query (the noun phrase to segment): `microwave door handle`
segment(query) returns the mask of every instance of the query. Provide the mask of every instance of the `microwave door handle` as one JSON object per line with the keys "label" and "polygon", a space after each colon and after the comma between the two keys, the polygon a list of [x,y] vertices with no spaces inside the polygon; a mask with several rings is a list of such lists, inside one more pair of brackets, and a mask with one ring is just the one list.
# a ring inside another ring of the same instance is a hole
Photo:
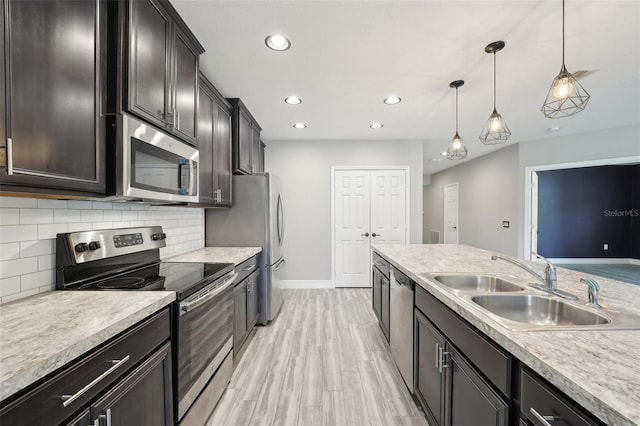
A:
{"label": "microwave door handle", "polygon": [[178,169],[177,178],[178,182],[177,183],[178,189],[178,193],[181,193],[182,187],[183,189],[182,182],[182,171],[183,165],[181,161],[179,161],[178,164]]}
{"label": "microwave door handle", "polygon": [[198,173],[196,166],[196,162],[192,160],[189,160],[190,169],[189,190],[189,195],[197,195],[194,191],[194,185],[196,184],[198,177],[197,173]]}

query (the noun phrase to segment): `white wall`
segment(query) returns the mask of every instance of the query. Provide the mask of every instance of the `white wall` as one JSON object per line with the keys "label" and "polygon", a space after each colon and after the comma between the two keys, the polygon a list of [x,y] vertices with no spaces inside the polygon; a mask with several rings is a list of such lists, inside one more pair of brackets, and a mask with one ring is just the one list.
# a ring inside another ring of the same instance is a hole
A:
{"label": "white wall", "polygon": [[10,197],[0,197],[0,303],[4,303],[38,293],[55,289],[55,238],[57,233],[101,229],[142,226],[161,225],[167,236],[167,247],[161,249],[161,256],[165,257],[197,249],[204,247],[204,210],[199,208],[157,207],[135,203],[112,203],[87,201],[39,199]]}
{"label": "white wall", "polygon": [[332,257],[331,236],[331,166],[409,166],[410,204],[410,243],[422,243],[422,142],[389,141],[277,141],[267,143],[265,158],[265,167],[267,171],[279,176],[283,186],[283,194],[286,204],[286,233],[285,254],[287,261],[285,280],[331,280],[332,275],[331,266]]}
{"label": "white wall", "polygon": [[[518,194],[518,183],[515,178],[518,174],[518,145],[514,144],[473,160],[431,175],[431,183],[424,186],[424,225],[425,241],[429,241],[428,235],[431,230],[438,230],[441,234],[441,242],[444,238],[444,186],[455,182],[459,183],[459,243],[512,255],[517,254]],[[505,220],[510,222],[510,228],[503,228],[501,223]]]}
{"label": "white wall", "polygon": [[[513,146],[512,151],[508,151],[509,147],[494,152],[435,174],[431,175],[431,184],[424,187],[425,216],[424,221],[424,231],[427,236],[431,228],[443,231],[443,184],[460,181],[460,226],[471,232],[471,236],[462,228],[460,243],[473,245],[521,257],[524,256],[524,236],[528,229],[524,224],[525,206],[525,167],[571,163],[629,157],[640,155],[640,126],[636,125],[578,134],[521,142]],[[501,228],[496,229],[496,224],[513,216],[510,229],[507,233]],[[474,224],[469,220],[481,221],[482,229],[469,229]],[[465,191],[462,182],[466,182],[465,186],[476,190],[471,192]],[[504,190],[504,196],[501,202],[498,197]],[[514,202],[502,203],[508,199]]]}

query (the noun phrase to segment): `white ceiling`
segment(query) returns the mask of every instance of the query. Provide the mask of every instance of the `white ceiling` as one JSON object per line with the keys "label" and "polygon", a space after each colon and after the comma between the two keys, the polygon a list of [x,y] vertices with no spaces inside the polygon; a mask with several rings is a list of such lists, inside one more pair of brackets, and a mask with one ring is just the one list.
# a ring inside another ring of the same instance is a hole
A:
{"label": "white ceiling", "polygon": [[[503,39],[507,47],[497,54],[498,90],[497,107],[512,131],[511,143],[640,123],[640,1],[566,1],[566,66],[571,73],[580,70],[596,71],[582,79],[583,86],[592,95],[586,110],[572,117],[550,120],[539,111],[550,84],[561,67],[561,1],[237,1],[171,1],[207,51],[201,58],[201,68],[225,97],[241,97],[263,128],[264,141],[291,140],[411,140],[424,144],[424,174],[430,174],[460,163],[456,161],[431,162],[447,147],[454,133],[454,89],[448,88],[451,81],[463,78],[467,83],[459,89],[459,127],[471,159],[504,146],[484,147],[477,139],[492,109],[492,55],[483,52],[486,44]],[[280,32],[290,39],[293,47],[283,52],[270,51],[264,44],[265,36]],[[282,102],[288,95],[299,95],[304,102],[293,107]],[[391,94],[402,97],[400,105],[384,105],[382,99]],[[309,125],[305,130],[294,129],[292,125],[299,120]],[[385,123],[380,131],[368,128],[371,122]],[[552,126],[561,126],[558,132],[547,131]]]}

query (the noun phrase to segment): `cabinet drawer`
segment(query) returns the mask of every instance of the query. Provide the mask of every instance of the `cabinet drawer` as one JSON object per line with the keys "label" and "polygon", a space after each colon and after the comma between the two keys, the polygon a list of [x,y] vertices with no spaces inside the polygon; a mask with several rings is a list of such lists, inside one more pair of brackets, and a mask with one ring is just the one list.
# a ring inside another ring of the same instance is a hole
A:
{"label": "cabinet drawer", "polygon": [[235,269],[239,276],[236,279],[236,284],[241,282],[253,272],[259,268],[258,259],[261,255],[257,255],[245,261],[238,265]]}
{"label": "cabinet drawer", "polygon": [[[169,308],[148,319],[116,339],[70,363],[40,385],[7,404],[3,403],[0,409],[0,423],[4,426],[31,424],[33,425],[59,424],[79,410],[87,405],[119,378],[129,371],[155,349],[170,338],[170,321]],[[63,407],[62,395],[73,395],[78,393],[101,374],[105,376],[66,407]],[[129,357],[126,361],[121,361],[120,367],[115,367],[114,360],[123,360]],[[110,368],[114,368],[111,373],[104,375]]]}
{"label": "cabinet drawer", "polygon": [[416,286],[415,295],[415,303],[417,308],[421,310],[460,351],[507,397],[511,397],[511,380],[512,356],[502,349],[498,347],[477,331],[469,324],[421,287]]}
{"label": "cabinet drawer", "polygon": [[531,372],[522,368],[521,377],[521,414],[528,419],[530,423],[536,426],[544,426],[544,423],[533,413],[532,409],[542,416],[554,416],[558,420],[562,418],[561,425],[580,426],[602,425],[602,423],[595,419],[583,409],[576,404],[559,391],[556,390]]}
{"label": "cabinet drawer", "polygon": [[388,279],[389,279],[390,275],[390,266],[388,261],[387,261],[382,257],[378,254],[374,252],[373,255],[373,266],[378,268],[383,275]]}

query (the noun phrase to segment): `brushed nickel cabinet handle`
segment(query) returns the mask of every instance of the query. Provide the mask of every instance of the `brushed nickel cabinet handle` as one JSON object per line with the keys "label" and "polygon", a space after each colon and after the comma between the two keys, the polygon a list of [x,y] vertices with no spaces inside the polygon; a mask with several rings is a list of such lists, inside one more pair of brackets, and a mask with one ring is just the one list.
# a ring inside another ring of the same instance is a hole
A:
{"label": "brushed nickel cabinet handle", "polygon": [[539,413],[532,407],[530,407],[530,413],[539,421],[545,426],[551,426],[550,423],[561,419],[561,417],[547,416],[542,415]]}
{"label": "brushed nickel cabinet handle", "polygon": [[123,358],[119,360],[113,360],[111,361],[114,365],[107,370],[84,387],[73,395],[62,395],[61,398],[63,402],[62,406],[65,408],[71,404],[83,395],[98,383],[114,371],[119,368],[124,364],[130,359],[129,354]]}

